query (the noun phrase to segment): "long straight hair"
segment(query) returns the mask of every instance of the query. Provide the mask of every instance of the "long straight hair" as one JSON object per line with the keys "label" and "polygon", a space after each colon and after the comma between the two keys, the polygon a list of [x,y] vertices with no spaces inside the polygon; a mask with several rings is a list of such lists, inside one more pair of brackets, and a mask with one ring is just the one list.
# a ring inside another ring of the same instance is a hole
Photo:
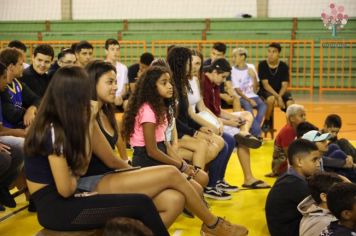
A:
{"label": "long straight hair", "polygon": [[[74,65],[74,67],[64,67],[59,69],[54,75],[45,93],[33,124],[31,126],[25,140],[24,150],[26,155],[35,158],[39,156],[52,154],[61,155],[63,154],[72,170],[76,174],[82,174],[83,168],[88,164],[87,149],[92,147],[87,147],[87,143],[89,132],[90,110],[90,104],[91,94],[87,91],[91,91],[91,84],[84,69]],[[48,145],[52,144],[49,140],[52,126],[53,127],[55,136],[54,137],[52,148]]]}
{"label": "long straight hair", "polygon": [[[85,68],[89,76],[90,81],[92,81],[93,85],[92,98],[93,100],[97,100],[97,95],[96,86],[98,82],[102,75],[111,71],[114,71],[116,75],[116,69],[111,63],[103,61],[104,60],[94,60],[87,64]],[[115,118],[115,114],[113,104],[105,103],[101,108],[104,113],[107,117],[112,128],[118,133],[118,128],[117,123]],[[99,118],[99,112],[97,116],[97,121],[101,124],[101,120]]]}

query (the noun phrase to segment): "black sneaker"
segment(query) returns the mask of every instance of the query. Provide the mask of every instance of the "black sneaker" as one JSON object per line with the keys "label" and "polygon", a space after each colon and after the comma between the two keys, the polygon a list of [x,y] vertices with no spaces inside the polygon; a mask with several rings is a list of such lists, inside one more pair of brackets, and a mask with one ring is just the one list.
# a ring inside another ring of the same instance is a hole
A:
{"label": "black sneaker", "polygon": [[38,212],[37,211],[36,207],[32,199],[29,199],[28,211],[31,212],[36,213],[34,212]]}
{"label": "black sneaker", "polygon": [[237,186],[233,186],[229,184],[224,180],[219,180],[217,183],[216,187],[219,191],[220,190],[227,192],[237,192],[239,190]]}
{"label": "black sneaker", "polygon": [[182,213],[185,217],[190,218],[194,218],[194,214],[191,212],[186,208],[184,208]]}
{"label": "black sneaker", "polygon": [[215,187],[205,187],[204,190],[204,195],[205,197],[217,200],[228,200],[232,198],[231,195],[225,192],[220,190]]}
{"label": "black sneaker", "polygon": [[16,203],[13,197],[10,193],[7,187],[1,187],[0,190],[0,204],[7,207],[12,208],[16,207]]}

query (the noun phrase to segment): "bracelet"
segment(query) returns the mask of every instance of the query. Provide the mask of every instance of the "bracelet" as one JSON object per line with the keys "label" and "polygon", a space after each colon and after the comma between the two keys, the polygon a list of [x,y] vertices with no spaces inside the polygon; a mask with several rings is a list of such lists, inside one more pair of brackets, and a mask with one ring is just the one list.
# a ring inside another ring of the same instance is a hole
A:
{"label": "bracelet", "polygon": [[183,172],[188,168],[188,164],[186,162],[182,161],[181,167],[178,169],[182,172]]}
{"label": "bracelet", "polygon": [[198,130],[194,133],[193,137],[197,137],[199,131]]}

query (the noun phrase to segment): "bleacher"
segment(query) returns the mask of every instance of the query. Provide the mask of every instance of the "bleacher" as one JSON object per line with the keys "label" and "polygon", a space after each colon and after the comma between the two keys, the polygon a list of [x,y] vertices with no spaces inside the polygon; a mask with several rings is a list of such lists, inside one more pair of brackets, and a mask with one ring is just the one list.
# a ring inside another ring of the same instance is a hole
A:
{"label": "bleacher", "polygon": [[[88,20],[58,21],[30,21],[0,22],[0,41],[17,39],[21,40],[48,41],[84,40],[93,41],[98,40],[102,41],[108,38],[116,38],[122,41],[131,41],[140,40],[146,43],[137,50],[128,50],[124,58],[127,63],[135,62],[140,54],[146,49],[153,52],[158,56],[165,56],[165,50],[156,48],[154,42],[160,40],[171,40],[172,44],[177,41],[193,41],[209,40],[209,46],[200,48],[205,56],[209,56],[211,41],[234,41],[228,45],[227,58],[231,59],[230,53],[233,47],[246,46],[254,57],[248,58],[255,64],[266,57],[266,46],[250,47],[242,42],[262,40],[266,41],[301,40],[313,42],[313,46],[307,45],[293,45],[289,43],[284,44],[285,50],[282,58],[292,65],[292,77],[299,78],[291,81],[297,86],[299,82],[309,86],[312,73],[314,77],[313,87],[319,87],[319,81],[320,73],[323,73],[322,79],[336,87],[341,86],[345,81],[336,78],[340,73],[350,77],[346,79],[351,88],[356,88],[356,68],[352,64],[356,57],[356,44],[347,42],[342,45],[332,45],[332,43],[323,43],[323,40],[356,40],[356,18],[349,19],[348,23],[342,30],[337,32],[337,36],[333,37],[330,30],[325,29],[320,18],[272,18],[262,19],[258,18],[235,19],[160,19],[132,20],[105,20],[100,21]],[[95,44],[98,50],[96,56],[103,57],[103,45]],[[322,52],[323,63],[320,57]],[[323,74],[327,73],[325,79]]]}

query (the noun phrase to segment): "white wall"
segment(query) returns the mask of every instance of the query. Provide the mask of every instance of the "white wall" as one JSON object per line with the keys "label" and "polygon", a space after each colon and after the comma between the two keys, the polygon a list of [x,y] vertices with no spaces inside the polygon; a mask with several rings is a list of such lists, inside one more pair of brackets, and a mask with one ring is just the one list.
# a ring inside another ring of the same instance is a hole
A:
{"label": "white wall", "polygon": [[[160,18],[226,18],[235,17],[243,13],[247,13],[256,16],[257,9],[256,0],[154,0],[72,0],[73,19],[137,19]],[[61,0],[0,0],[0,21],[9,20],[59,20],[61,17]],[[320,17],[322,10],[328,10],[328,6],[331,0],[268,0],[268,11],[269,17]],[[356,17],[356,0],[333,0],[337,5],[341,4],[345,6],[345,12],[350,16]]]}
{"label": "white wall", "polygon": [[223,18],[234,17],[241,13],[248,13],[256,17],[256,1],[254,0],[245,1],[239,0],[186,0],[73,0],[73,19],[130,19],[169,18]]}
{"label": "white wall", "polygon": [[27,20],[61,20],[61,0],[0,0],[0,20],[2,21]]}
{"label": "white wall", "polygon": [[343,5],[345,8],[345,12],[347,15],[355,17],[356,15],[356,0],[336,0],[332,1],[328,0],[297,0],[299,1],[293,0],[268,0],[269,4],[268,13],[269,17],[320,17],[323,10],[330,12],[329,4],[332,2],[338,5]]}

